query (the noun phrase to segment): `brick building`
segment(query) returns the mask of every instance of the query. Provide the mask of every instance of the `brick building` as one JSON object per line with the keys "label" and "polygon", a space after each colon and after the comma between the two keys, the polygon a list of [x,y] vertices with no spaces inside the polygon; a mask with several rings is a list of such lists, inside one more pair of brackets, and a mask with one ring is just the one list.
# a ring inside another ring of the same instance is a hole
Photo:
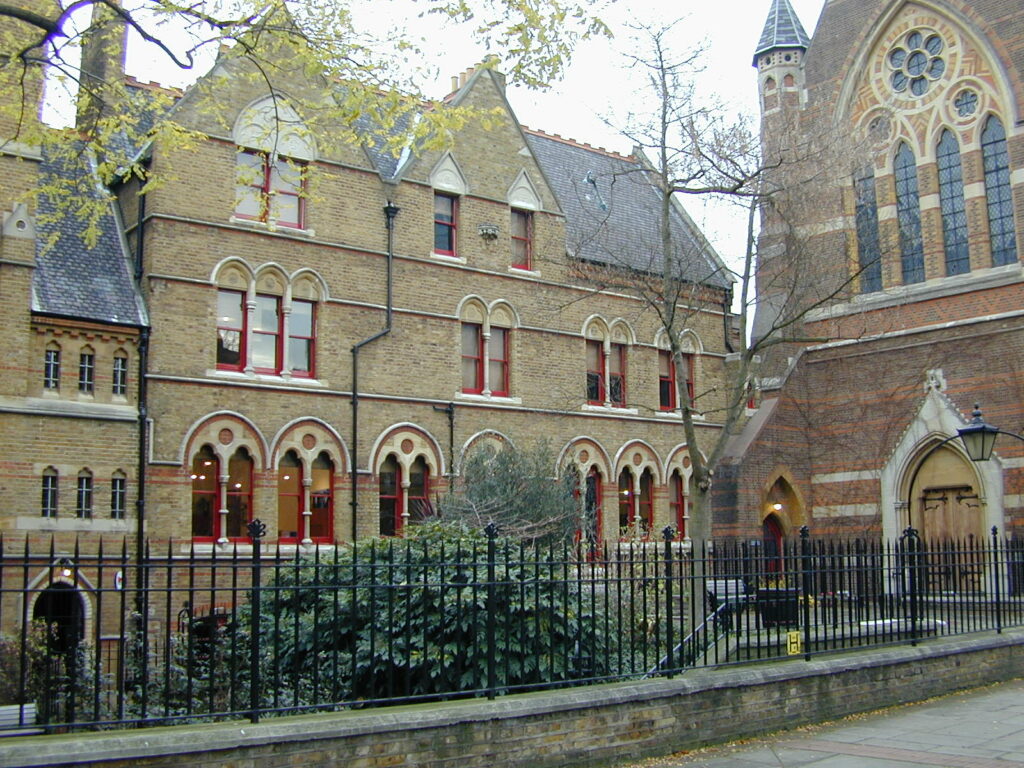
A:
{"label": "brick building", "polygon": [[[0,527],[7,542],[54,535],[60,551],[95,548],[101,539],[173,540],[173,552],[213,553],[246,541],[246,523],[258,517],[282,551],[397,533],[427,514],[457,476],[464,456],[485,444],[547,441],[554,453],[551,476],[578,473],[581,504],[598,540],[616,541],[623,526],[639,520],[647,531],[673,525],[685,537],[689,468],[678,409],[679,391],[711,390],[736,339],[728,312],[732,285],[718,257],[679,205],[671,224],[701,302],[685,335],[685,371],[671,363],[655,315],[638,300],[594,283],[587,268],[642,270],[651,258],[641,244],[658,240],[657,194],[645,178],[643,157],[627,157],[520,126],[508,102],[501,73],[484,67],[466,72],[447,101],[486,109],[491,125],[469,122],[443,150],[386,152],[381,141],[355,147],[307,125],[302,113],[316,82],[292,78],[271,96],[245,79],[244,62],[225,53],[212,72],[175,99],[173,119],[200,136],[187,150],[153,141],[142,150],[156,173],[173,162],[174,172],[145,194],[130,179],[118,184],[95,246],[84,239],[83,222],[42,197],[37,210],[19,199],[41,177],[91,181],[88,166],[48,163],[37,148],[6,145],[1,202],[5,211],[0,270],[6,328],[0,434],[5,444]],[[721,428],[709,417],[698,428],[709,435]],[[48,204],[53,214],[43,227],[38,216]],[[141,96],[154,87],[132,84]]]}
{"label": "brick building", "polygon": [[[774,540],[806,524],[817,534],[897,536],[909,525],[928,537],[984,537],[994,527],[1000,534],[1017,535],[1024,522],[1021,491],[1024,445],[1008,437],[999,438],[992,461],[972,464],[957,440],[938,446],[971,418],[974,402],[980,402],[986,420],[1009,432],[1023,432],[1024,277],[1019,258],[1024,219],[1024,7],[1008,0],[938,0],[931,2],[828,0],[810,38],[786,0],[771,0],[767,23],[754,55],[762,107],[762,137],[766,151],[810,152],[831,144],[835,161],[814,184],[791,190],[780,208],[764,214],[760,244],[760,301],[755,333],[765,333],[775,318],[798,309],[787,301],[803,301],[802,338],[818,339],[764,359],[760,409],[736,438],[717,479],[717,533]],[[806,254],[793,294],[784,293],[779,279],[797,249]]]}

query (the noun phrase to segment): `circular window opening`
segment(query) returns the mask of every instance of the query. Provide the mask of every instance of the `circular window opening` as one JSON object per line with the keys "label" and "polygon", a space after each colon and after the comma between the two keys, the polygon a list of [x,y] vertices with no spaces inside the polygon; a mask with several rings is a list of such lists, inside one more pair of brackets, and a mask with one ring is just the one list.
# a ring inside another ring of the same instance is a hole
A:
{"label": "circular window opening", "polygon": [[893,91],[900,94],[909,93],[914,96],[922,96],[928,92],[932,83],[938,80],[945,73],[946,65],[941,55],[945,47],[944,41],[938,34],[915,30],[910,32],[895,46],[891,49],[887,57],[888,64],[892,71],[890,82]]}

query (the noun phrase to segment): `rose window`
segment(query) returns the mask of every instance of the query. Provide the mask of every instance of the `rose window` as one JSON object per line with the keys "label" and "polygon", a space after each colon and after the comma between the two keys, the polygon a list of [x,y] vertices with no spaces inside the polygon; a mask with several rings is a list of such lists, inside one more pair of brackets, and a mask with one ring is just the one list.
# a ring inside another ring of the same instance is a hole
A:
{"label": "rose window", "polygon": [[942,76],[947,65],[941,55],[945,47],[942,38],[937,34],[929,34],[916,30],[907,34],[889,53],[888,62],[892,70],[891,83],[893,90],[898,93],[909,93],[915,96],[921,96],[927,93],[931,84]]}

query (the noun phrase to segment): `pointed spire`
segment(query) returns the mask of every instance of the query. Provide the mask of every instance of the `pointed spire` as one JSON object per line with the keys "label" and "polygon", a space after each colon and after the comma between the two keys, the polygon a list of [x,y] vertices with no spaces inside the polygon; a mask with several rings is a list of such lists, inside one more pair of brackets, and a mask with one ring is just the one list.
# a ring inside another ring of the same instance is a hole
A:
{"label": "pointed spire", "polygon": [[791,5],[789,0],[772,0],[772,4],[764,27],[754,55],[754,67],[759,56],[770,51],[781,48],[799,48],[806,50],[810,43],[810,39]]}

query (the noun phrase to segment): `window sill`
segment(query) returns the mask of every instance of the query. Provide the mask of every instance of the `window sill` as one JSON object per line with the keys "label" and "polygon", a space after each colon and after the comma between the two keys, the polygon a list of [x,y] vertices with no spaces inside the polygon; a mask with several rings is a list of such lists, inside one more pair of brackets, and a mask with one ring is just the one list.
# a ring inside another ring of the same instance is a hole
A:
{"label": "window sill", "polygon": [[63,531],[68,532],[86,532],[119,533],[127,534],[129,530],[129,521],[124,519],[100,518],[80,518],[68,516],[59,517],[25,516],[18,516],[16,520],[16,530],[51,532]]}
{"label": "window sill", "polygon": [[501,405],[522,405],[522,399],[518,397],[497,396],[491,395],[476,394],[459,392],[455,395],[455,399],[467,402],[477,402]]}
{"label": "window sill", "polygon": [[283,224],[272,224],[251,219],[241,218],[233,215],[228,219],[231,224],[247,227],[257,230],[261,230],[269,232],[283,232],[301,235],[311,238],[315,237],[315,230],[310,228],[295,227]]}
{"label": "window sill", "polygon": [[635,408],[625,407],[616,407],[597,405],[587,403],[582,406],[582,410],[589,412],[609,414],[620,415],[630,415],[634,416],[639,415],[639,410]]}
{"label": "window sill", "polygon": [[508,273],[520,276],[529,277],[540,278],[541,274],[538,270],[525,268],[514,266],[510,266],[508,269]]}
{"label": "window sill", "polygon": [[315,388],[321,388],[325,386],[319,379],[313,378],[257,373],[250,374],[240,371],[231,371],[216,369],[208,369],[206,373],[207,377],[238,381],[284,384],[292,386]]}
{"label": "window sill", "polygon": [[444,254],[435,252],[431,252],[430,259],[444,263],[464,265],[467,264],[466,258],[461,256]]}

